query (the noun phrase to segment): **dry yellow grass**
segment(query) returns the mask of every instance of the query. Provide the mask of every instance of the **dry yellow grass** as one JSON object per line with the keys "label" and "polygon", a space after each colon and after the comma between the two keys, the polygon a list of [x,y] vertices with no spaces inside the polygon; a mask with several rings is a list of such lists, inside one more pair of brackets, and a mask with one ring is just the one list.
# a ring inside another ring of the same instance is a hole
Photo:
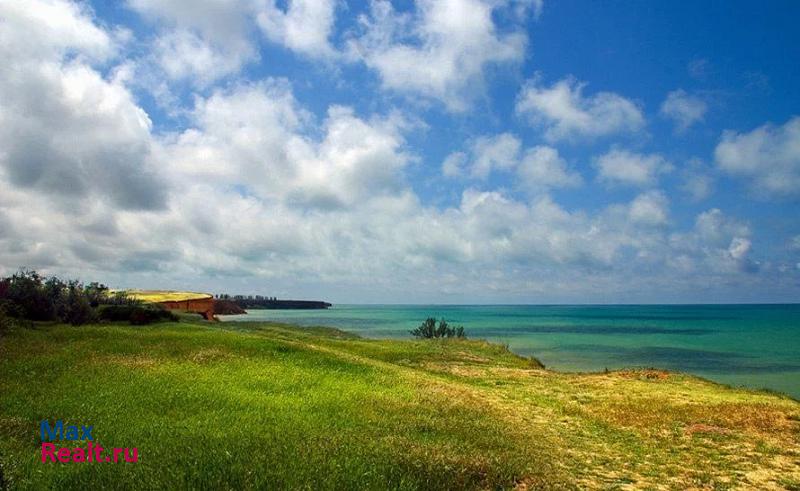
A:
{"label": "dry yellow grass", "polygon": [[126,293],[129,297],[148,303],[154,303],[172,301],[185,301],[212,298],[211,294],[195,292],[167,291],[165,290],[112,290],[112,293],[122,292]]}

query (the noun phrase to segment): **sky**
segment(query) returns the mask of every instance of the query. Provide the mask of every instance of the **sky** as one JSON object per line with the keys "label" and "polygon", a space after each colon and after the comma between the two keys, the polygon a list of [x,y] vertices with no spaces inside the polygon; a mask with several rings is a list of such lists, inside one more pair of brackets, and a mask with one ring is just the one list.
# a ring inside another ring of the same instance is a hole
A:
{"label": "sky", "polygon": [[122,1],[0,0],[0,275],[24,268],[127,288],[182,289],[326,300],[336,303],[690,303],[797,302],[800,298],[800,18],[799,2],[671,2],[539,0],[132,0]]}

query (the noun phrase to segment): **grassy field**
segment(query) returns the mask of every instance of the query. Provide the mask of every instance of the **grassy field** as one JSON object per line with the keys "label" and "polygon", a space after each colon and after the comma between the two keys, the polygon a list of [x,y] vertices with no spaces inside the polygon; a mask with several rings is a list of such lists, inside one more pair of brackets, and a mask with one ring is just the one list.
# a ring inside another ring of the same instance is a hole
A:
{"label": "grassy field", "polygon": [[[562,374],[544,370],[533,360],[518,357],[502,347],[478,341],[368,341],[331,329],[304,329],[257,323],[216,324],[185,321],[144,327],[113,325],[77,327],[47,326],[13,329],[0,337],[0,467],[3,486],[10,489],[79,488],[120,489],[243,488],[372,489],[505,488],[528,489],[649,489],[800,489],[800,403],[776,394],[732,389],[685,375],[646,370],[590,374]],[[94,426],[94,440],[105,447],[138,447],[139,463],[40,463],[39,421],[45,420]]]}
{"label": "grassy field", "polygon": [[112,290],[112,293],[119,292],[124,292],[129,297],[147,303],[151,303],[171,301],[185,301],[211,298],[213,296],[207,293],[153,290]]}

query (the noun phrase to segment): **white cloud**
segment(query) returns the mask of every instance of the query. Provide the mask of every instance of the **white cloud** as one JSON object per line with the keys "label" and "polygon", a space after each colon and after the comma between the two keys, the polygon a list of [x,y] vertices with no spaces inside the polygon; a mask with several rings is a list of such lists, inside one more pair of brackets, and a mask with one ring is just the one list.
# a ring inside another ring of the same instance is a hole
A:
{"label": "white cloud", "polygon": [[697,96],[689,94],[683,90],[679,89],[669,93],[660,108],[661,114],[673,120],[676,126],[676,130],[680,132],[684,131],[697,122],[702,122],[706,113],[708,108],[707,104],[704,100]]}
{"label": "white cloud", "polygon": [[248,188],[260,198],[304,207],[321,208],[335,208],[351,206],[371,196],[376,196],[399,190],[401,182],[398,171],[407,163],[408,157],[401,151],[404,142],[400,132],[403,121],[395,117],[365,121],[355,116],[351,108],[332,106],[322,127],[323,137],[319,142],[304,136],[306,125],[311,124],[311,116],[299,106],[286,82],[269,80],[260,84],[239,86],[230,91],[217,91],[208,99],[199,101],[194,113],[195,127],[171,138],[163,151],[174,172],[210,183],[237,185],[245,175]]}
{"label": "white cloud", "polygon": [[680,185],[680,189],[688,196],[691,201],[696,202],[702,201],[706,199],[713,193],[714,185],[714,178],[710,175],[711,171],[703,161],[696,158],[689,160],[684,168],[681,172],[682,183]]}
{"label": "white cloud", "polygon": [[233,56],[218,47],[208,43],[191,31],[183,29],[178,29],[163,33],[154,42],[153,50],[158,63],[169,78],[175,80],[190,80],[199,85],[206,85],[223,77],[237,72],[244,60],[237,56]]}
{"label": "white cloud", "polygon": [[522,151],[522,142],[512,133],[502,133],[495,135],[486,135],[475,138],[468,144],[468,152],[454,152],[447,156],[442,166],[442,172],[445,177],[461,177],[467,171],[472,179],[485,180],[494,172],[515,172],[518,179],[518,187],[527,192],[535,194],[554,188],[579,187],[583,181],[579,173],[570,170],[565,160],[561,158],[556,149],[548,146],[538,146]]}
{"label": "white cloud", "polygon": [[715,150],[715,161],[719,169],[731,175],[746,178],[750,181],[752,190],[761,197],[793,197],[800,196],[800,117],[794,117],[781,126],[766,124],[747,133],[739,133],[729,130],[724,132]]}
{"label": "white cloud", "polygon": [[528,39],[520,28],[502,34],[493,20],[493,14],[509,6],[509,1],[469,0],[417,0],[414,13],[398,13],[387,0],[372,0],[370,14],[361,16],[360,21],[364,33],[349,41],[349,54],[354,59],[362,60],[367,66],[377,71],[384,88],[400,93],[422,96],[442,101],[451,111],[464,111],[478,86],[482,86],[485,69],[491,65],[522,61]]}
{"label": "white cloud", "polygon": [[[647,292],[692,295],[700,278],[714,288],[740,289],[755,283],[742,275],[757,270],[757,241],[747,226],[715,209],[699,215],[694,225],[684,231],[670,220],[669,201],[663,192],[646,190],[628,202],[599,207],[563,206],[546,191],[580,184],[581,179],[554,147],[527,148],[512,133],[477,137],[443,163],[444,174],[474,176],[476,185],[489,186],[480,176],[498,173],[509,180],[511,191],[466,189],[455,203],[431,205],[406,180],[420,169],[406,139],[410,124],[397,113],[370,115],[336,104],[316,116],[297,100],[288,81],[269,79],[250,84],[233,79],[196,95],[173,133],[154,132],[150,119],[128,89],[137,77],[130,59],[119,59],[118,35],[97,25],[90,11],[62,1],[25,4],[53,8],[72,18],[59,18],[52,28],[30,29],[32,12],[17,9],[18,3],[0,2],[0,49],[4,63],[0,65],[0,274],[22,265],[123,286],[249,291],[276,292],[363,301],[578,301],[639,300]],[[189,77],[213,62],[216,51],[207,52],[197,40],[214,47],[234,46],[242,34],[231,27],[251,25],[224,7],[232,3],[139,0],[141,9],[158,7],[165,26],[158,36],[186,32],[190,67],[175,58],[174,77]],[[650,187],[669,166],[659,157],[614,149],[608,154],[628,163],[612,165],[609,180]]]}
{"label": "white cloud", "polygon": [[446,157],[442,165],[442,173],[445,177],[452,178],[458,177],[462,175],[464,166],[466,165],[467,159],[467,154],[463,152],[453,152]]}
{"label": "white cloud", "polygon": [[472,144],[472,151],[473,159],[471,167],[471,175],[476,178],[482,179],[486,179],[493,170],[507,170],[513,167],[517,164],[521,146],[520,140],[515,136],[509,133],[503,133],[498,135],[489,137],[485,136],[479,137]]}
{"label": "white cloud", "polygon": [[729,253],[733,259],[738,260],[745,258],[750,251],[751,247],[751,242],[749,239],[738,237],[734,237],[731,242],[728,248]]}
{"label": "white cloud", "polygon": [[[148,209],[164,207],[166,198],[163,186],[156,178],[149,156],[151,144],[149,117],[135,102],[133,97],[120,80],[105,78],[89,64],[94,58],[108,56],[114,49],[112,38],[94,24],[89,12],[72,4],[51,0],[47,2],[6,2],[0,4],[0,56],[3,60],[0,77],[0,168],[11,183],[21,188],[34,189],[54,199],[70,200],[71,206],[79,204],[86,198],[109,200],[119,207]],[[32,19],[42,14],[42,27],[30,31]]]}
{"label": "white cloud", "polygon": [[663,192],[654,190],[639,195],[631,202],[629,210],[629,219],[635,223],[647,225],[663,225],[667,223],[668,219],[668,201]]}
{"label": "white cloud", "polygon": [[59,59],[68,52],[73,51],[94,60],[104,59],[110,56],[115,50],[112,36],[93,23],[90,10],[82,4],[59,0],[15,0],[1,2],[0,9],[3,21],[0,25],[0,51],[3,55],[3,64],[32,57],[39,59]]}
{"label": "white cloud", "polygon": [[672,171],[672,165],[661,156],[657,154],[640,154],[617,148],[613,148],[609,151],[595,160],[595,165],[598,171],[598,180],[611,184],[616,184],[643,187],[656,185],[659,175]]}
{"label": "white cloud", "polygon": [[626,132],[636,132],[644,126],[644,117],[639,107],[630,100],[612,92],[599,92],[585,98],[583,91],[586,85],[573,78],[566,78],[548,87],[542,85],[540,78],[536,77],[525,84],[517,98],[516,107],[517,113],[527,116],[533,123],[541,126],[547,139],[551,141],[581,137],[597,137]]}
{"label": "white cloud", "polygon": [[148,18],[162,22],[170,26],[196,30],[204,39],[222,46],[239,49],[249,44],[247,40],[248,28],[248,15],[252,13],[253,2],[249,0],[127,0],[128,6]]}
{"label": "white cloud", "polygon": [[158,80],[164,76],[154,71],[158,66],[165,75],[173,80],[187,80],[197,85],[206,85],[221,78],[238,72],[244,64],[258,59],[258,52],[250,35],[253,30],[251,17],[256,15],[255,4],[249,0],[126,0],[129,7],[159,26],[159,33],[152,39],[151,58],[139,63],[137,77],[144,79],[140,84],[149,86],[150,91],[167,90],[159,87]]}
{"label": "white cloud", "polygon": [[285,10],[279,8],[274,0],[269,0],[257,16],[258,23],[264,33],[270,40],[279,43],[296,52],[315,58],[333,57],[336,53],[329,40],[334,26],[336,4],[336,0],[290,0]]}
{"label": "white cloud", "polygon": [[759,269],[759,263],[751,258],[752,245],[750,228],[745,224],[731,217],[726,216],[721,210],[714,208],[697,215],[693,229],[686,233],[675,233],[670,236],[670,243],[674,261],[680,259],[684,267],[699,272],[705,271],[715,274],[727,274],[739,272],[752,273]]}
{"label": "white cloud", "polygon": [[527,150],[518,167],[517,171],[522,187],[531,192],[537,192],[553,188],[562,188],[577,187],[581,185],[583,181],[579,173],[570,171],[565,160],[560,156],[555,148],[544,146],[537,146]]}

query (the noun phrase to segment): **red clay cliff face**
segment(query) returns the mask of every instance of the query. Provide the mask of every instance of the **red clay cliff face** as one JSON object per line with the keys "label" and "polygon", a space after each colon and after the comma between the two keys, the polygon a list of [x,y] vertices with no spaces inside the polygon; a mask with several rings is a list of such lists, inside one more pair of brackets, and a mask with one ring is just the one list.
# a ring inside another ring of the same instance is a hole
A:
{"label": "red clay cliff face", "polygon": [[198,313],[202,315],[207,320],[214,320],[214,298],[210,296],[208,298],[180,301],[171,301],[157,302],[161,305],[170,310]]}

